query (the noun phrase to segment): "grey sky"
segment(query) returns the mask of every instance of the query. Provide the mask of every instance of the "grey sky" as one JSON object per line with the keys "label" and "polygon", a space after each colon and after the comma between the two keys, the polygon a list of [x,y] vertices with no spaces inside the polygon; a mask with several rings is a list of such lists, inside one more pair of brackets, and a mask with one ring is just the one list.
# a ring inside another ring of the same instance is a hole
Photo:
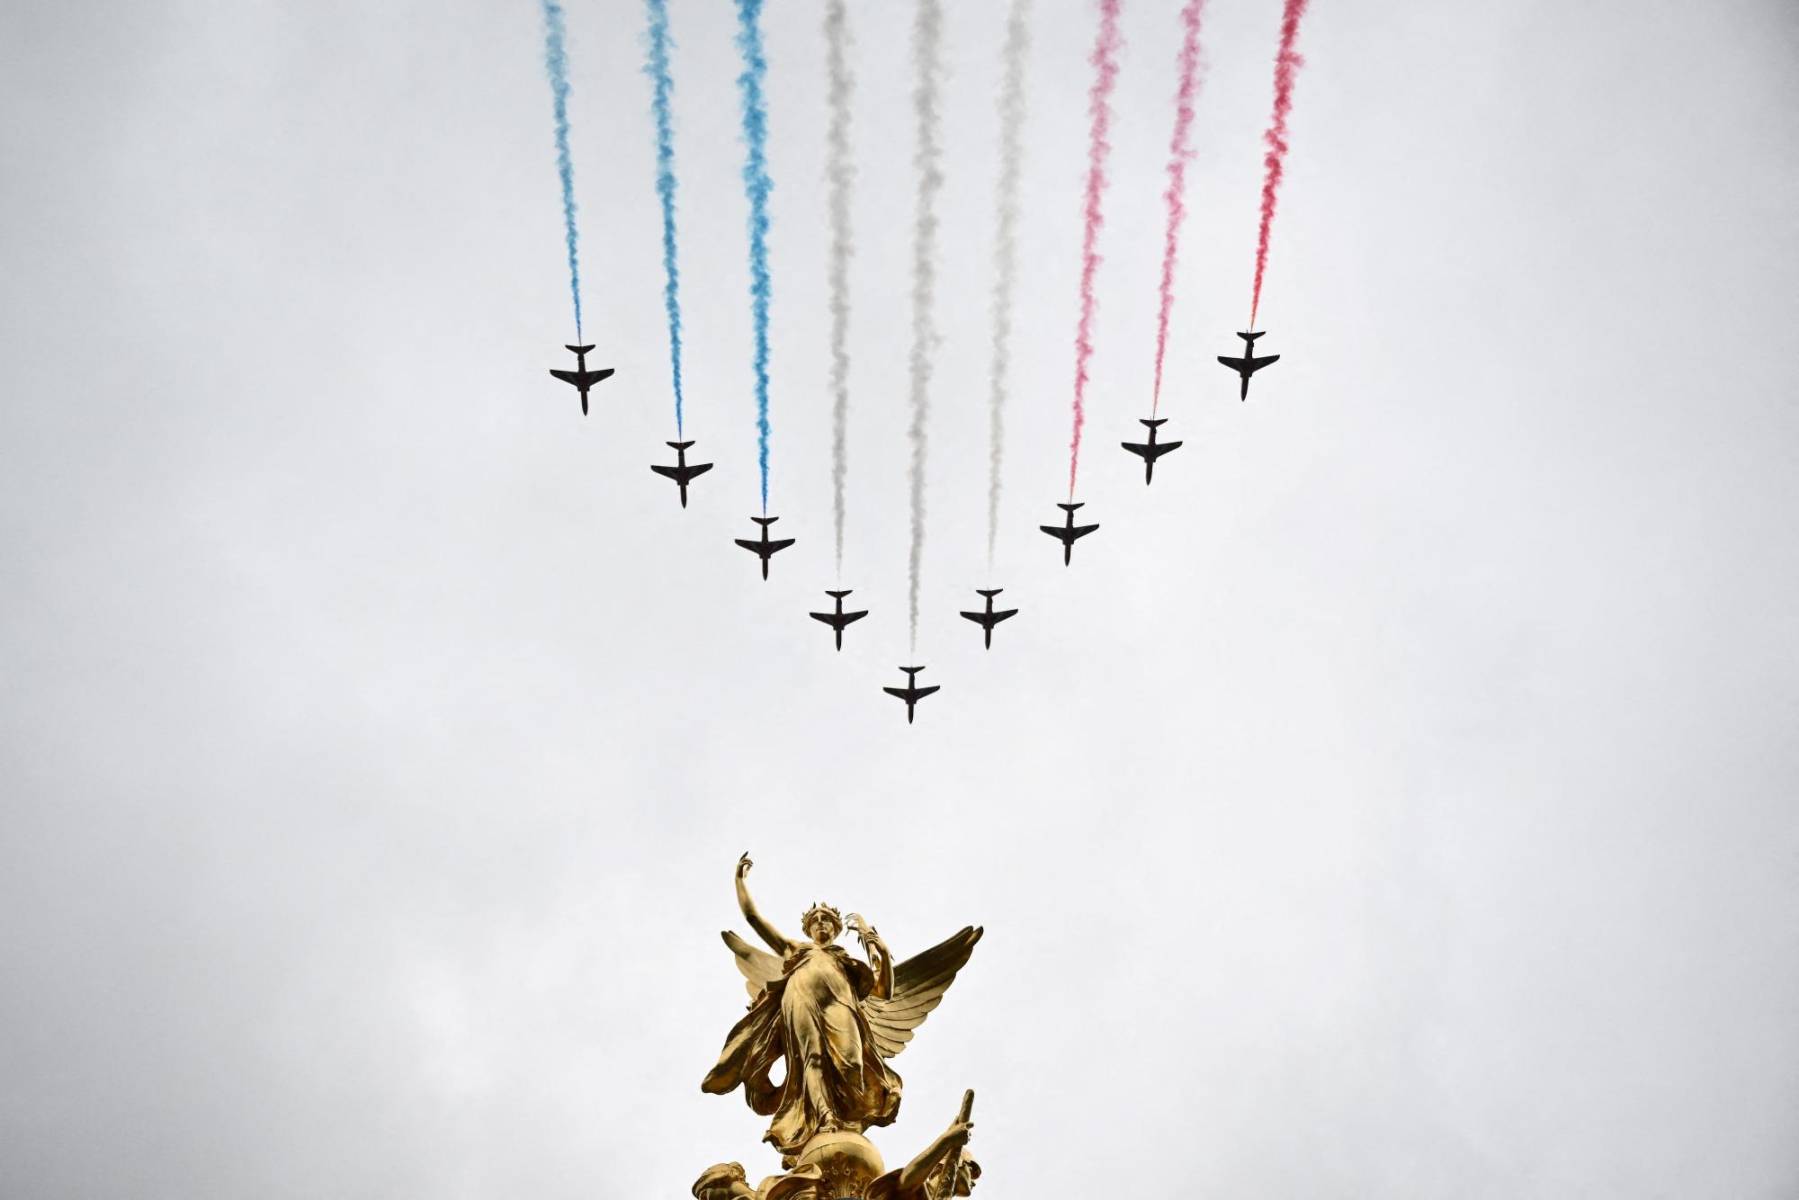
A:
{"label": "grey sky", "polygon": [[640,6],[570,5],[571,101],[588,333],[617,372],[587,418],[547,375],[571,329],[536,4],[28,3],[0,14],[0,328],[0,1195],[26,1197],[679,1197],[709,1162],[771,1168],[748,1108],[697,1090],[744,998],[717,930],[734,924],[730,863],[751,849],[759,898],[783,926],[817,897],[868,914],[902,955],[976,920],[988,934],[955,990],[897,1063],[907,1100],[879,1146],[903,1162],[975,1086],[984,1196],[1785,1197],[1798,1189],[1799,556],[1791,530],[1799,496],[1799,20],[1785,3],[1314,3],[1262,316],[1278,363],[1240,405],[1222,367],[1247,304],[1277,2],[1212,0],[1163,413],[1185,443],[1148,488],[1118,444],[1147,412],[1178,5],[1127,0],[1082,496],[1101,525],[1067,570],[1042,534],[1065,477],[1091,7],[1036,0],[1007,479],[995,581],[1022,610],[987,653],[958,611],[985,575],[987,310],[1003,2],[946,4],[946,176],[919,659],[942,687],[910,729],[880,690],[906,652],[905,330],[912,186],[908,4],[854,4],[856,199],[846,585],[873,611],[836,654],[808,611],[831,579],[823,6],[778,1],[769,15],[775,441],[770,510],[799,541],[762,584],[737,538],[757,507],[732,6],[672,0],[690,434],[715,467],[684,512],[647,467],[673,435]]}

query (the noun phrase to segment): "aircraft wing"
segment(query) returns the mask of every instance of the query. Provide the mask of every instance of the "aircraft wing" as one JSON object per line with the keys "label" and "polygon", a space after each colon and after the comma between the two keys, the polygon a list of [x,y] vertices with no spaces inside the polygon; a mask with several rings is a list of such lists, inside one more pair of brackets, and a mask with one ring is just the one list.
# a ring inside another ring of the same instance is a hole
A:
{"label": "aircraft wing", "polygon": [[1003,610],[994,612],[991,619],[995,622],[1001,621],[1017,614],[1019,610]]}
{"label": "aircraft wing", "polygon": [[656,473],[675,480],[680,481],[681,477],[679,468],[672,466],[651,464],[650,469]]}
{"label": "aircraft wing", "polygon": [[1099,529],[1099,524],[1084,526],[1077,526],[1068,532],[1072,538],[1078,538]]}
{"label": "aircraft wing", "polygon": [[908,693],[906,689],[893,687],[882,687],[884,692],[903,700],[908,698]]}
{"label": "aircraft wing", "polygon": [[1128,451],[1141,456],[1148,457],[1151,448],[1146,444],[1124,442],[1120,445]]}
{"label": "aircraft wing", "polygon": [[837,614],[831,613],[822,613],[812,612],[807,614],[812,618],[828,625],[835,627],[837,619]]}
{"label": "aircraft wing", "polygon": [[1062,526],[1040,526],[1040,529],[1045,533],[1063,540],[1067,540],[1066,536],[1068,531]]}
{"label": "aircraft wing", "polygon": [[1250,369],[1249,359],[1235,358],[1227,356],[1218,356],[1217,361],[1222,364],[1234,370],[1241,372]]}
{"label": "aircraft wing", "polygon": [[790,546],[794,544],[795,539],[779,539],[770,541],[767,545],[767,552],[771,553]]}
{"label": "aircraft wing", "polygon": [[1258,358],[1254,358],[1250,359],[1250,369],[1252,373],[1260,368],[1273,363],[1281,357],[1280,355],[1274,355]]}
{"label": "aircraft wing", "polygon": [[915,699],[920,699],[939,690],[941,685],[932,685],[915,689]]}
{"label": "aircraft wing", "polygon": [[735,543],[741,547],[751,550],[760,554],[763,547],[761,542],[747,539],[734,539]]}
{"label": "aircraft wing", "polygon": [[602,381],[615,374],[615,369],[607,368],[582,372],[550,369],[549,373],[555,377],[578,387],[591,385]]}
{"label": "aircraft wing", "polygon": [[984,612],[962,611],[958,614],[964,618],[980,624],[985,624],[987,619],[987,614]]}
{"label": "aircraft wing", "polygon": [[864,610],[865,611],[847,612],[842,615],[845,624],[858,620],[868,615],[868,611]]}

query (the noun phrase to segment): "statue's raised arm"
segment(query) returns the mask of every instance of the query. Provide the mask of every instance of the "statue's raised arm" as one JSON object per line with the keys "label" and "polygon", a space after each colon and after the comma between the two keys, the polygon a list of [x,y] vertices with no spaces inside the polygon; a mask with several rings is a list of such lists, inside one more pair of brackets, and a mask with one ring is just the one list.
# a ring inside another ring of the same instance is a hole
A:
{"label": "statue's raised arm", "polygon": [[894,973],[891,953],[881,936],[858,914],[852,912],[847,919],[864,948],[876,980],[870,997],[880,1000],[891,1000],[894,993]]}
{"label": "statue's raised arm", "polygon": [[745,919],[752,928],[776,954],[784,957],[795,949],[795,943],[777,930],[760,914],[748,892],[746,878],[753,864],[747,852],[740,856],[735,871],[735,885],[738,904]]}

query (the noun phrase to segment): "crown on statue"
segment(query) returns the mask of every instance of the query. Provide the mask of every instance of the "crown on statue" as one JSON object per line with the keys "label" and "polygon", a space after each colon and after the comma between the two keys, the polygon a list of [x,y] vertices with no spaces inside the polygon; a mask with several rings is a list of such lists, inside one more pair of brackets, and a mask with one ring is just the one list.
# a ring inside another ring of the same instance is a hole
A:
{"label": "crown on statue", "polygon": [[811,928],[816,918],[823,917],[829,920],[836,932],[840,933],[844,927],[844,922],[838,908],[822,902],[816,902],[802,917],[801,929],[805,931]]}

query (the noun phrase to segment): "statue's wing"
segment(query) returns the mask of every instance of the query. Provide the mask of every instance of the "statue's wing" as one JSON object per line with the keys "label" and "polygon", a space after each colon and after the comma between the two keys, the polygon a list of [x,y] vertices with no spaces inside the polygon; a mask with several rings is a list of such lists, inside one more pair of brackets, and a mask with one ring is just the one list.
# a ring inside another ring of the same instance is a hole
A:
{"label": "statue's wing", "polygon": [[925,1017],[938,1006],[959,971],[968,960],[983,931],[980,927],[966,927],[941,943],[896,966],[892,999],[867,998],[862,1003],[870,1024],[876,1049],[885,1060],[901,1052]]}
{"label": "statue's wing", "polygon": [[758,999],[767,985],[780,979],[783,973],[782,961],[773,955],[757,949],[730,931],[721,931],[724,941],[734,954],[736,965],[745,978],[747,990],[752,1002]]}

